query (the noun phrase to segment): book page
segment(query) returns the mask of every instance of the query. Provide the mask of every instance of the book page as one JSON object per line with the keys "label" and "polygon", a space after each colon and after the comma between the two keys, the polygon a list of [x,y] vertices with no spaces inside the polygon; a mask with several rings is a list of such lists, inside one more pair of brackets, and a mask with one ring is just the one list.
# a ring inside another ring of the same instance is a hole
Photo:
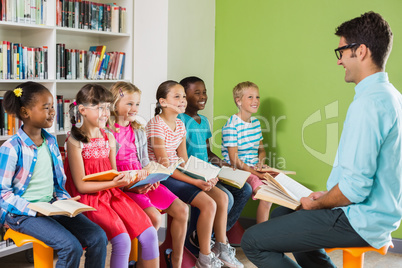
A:
{"label": "book page", "polygon": [[197,175],[200,175],[204,177],[206,181],[207,181],[213,178],[217,177],[221,169],[220,168],[213,165],[204,161],[193,156],[191,156],[187,162],[184,168],[184,169]]}
{"label": "book page", "polygon": [[49,203],[45,202],[37,202],[33,203],[29,203],[28,208],[47,216],[52,215],[70,215],[65,210],[57,207]]}
{"label": "book page", "polygon": [[61,209],[65,211],[69,212],[70,215],[74,216],[81,212],[86,211],[88,211],[97,210],[89,206],[74,200],[59,200],[52,203],[52,205]]}
{"label": "book page", "polygon": [[146,170],[150,173],[148,174],[157,173],[171,174],[170,169],[154,161],[151,161],[147,166],[143,167],[143,170]]}
{"label": "book page", "polygon": [[242,170],[238,169],[234,170],[233,169],[232,167],[223,166],[220,171],[218,175],[218,176],[221,180],[226,181],[229,183],[233,183],[234,184],[240,188],[242,188],[245,183],[250,175],[252,173]]}
{"label": "book page", "polygon": [[260,173],[261,172],[272,172],[283,173],[289,175],[296,175],[296,172],[294,171],[284,170],[280,170],[275,168],[269,167],[270,168],[265,168],[261,169]]}
{"label": "book page", "polygon": [[299,200],[303,197],[305,197],[309,196],[312,192],[312,191],[296,181],[286,175],[282,173],[280,173],[280,174],[276,176],[274,180],[276,180],[285,190],[291,197],[297,200]]}

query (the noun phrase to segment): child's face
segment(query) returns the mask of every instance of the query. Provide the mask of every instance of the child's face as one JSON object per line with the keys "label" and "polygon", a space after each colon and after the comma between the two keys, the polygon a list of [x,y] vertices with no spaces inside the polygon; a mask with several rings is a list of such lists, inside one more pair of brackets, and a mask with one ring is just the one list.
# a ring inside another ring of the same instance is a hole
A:
{"label": "child's face", "polygon": [[110,103],[108,103],[102,102],[104,103],[100,103],[97,105],[90,105],[84,106],[84,107],[81,112],[84,116],[85,117],[84,121],[84,125],[86,122],[95,127],[104,128],[110,115]]}
{"label": "child's face", "polygon": [[207,98],[207,93],[204,82],[199,81],[198,82],[192,83],[189,87],[186,92],[187,97],[188,107],[195,110],[203,110],[205,107],[208,97]]}
{"label": "child's face", "polygon": [[115,108],[116,110],[117,115],[124,121],[132,122],[135,121],[136,115],[138,113],[140,102],[140,94],[136,92],[134,93],[130,93],[124,92],[124,97],[120,98]]}
{"label": "child's face", "polygon": [[167,98],[161,98],[159,101],[163,109],[168,109],[173,111],[177,113],[177,114],[184,113],[187,105],[186,95],[183,87],[179,84],[176,85],[172,87],[171,87],[166,97]]}
{"label": "child's face", "polygon": [[54,119],[55,114],[55,110],[53,104],[53,97],[51,93],[47,91],[43,91],[42,93],[35,96],[34,103],[31,107],[26,107],[23,116],[29,118],[29,123],[24,121],[24,123],[30,124],[35,127],[40,128],[48,128],[52,127]]}
{"label": "child's face", "polygon": [[240,111],[245,112],[252,114],[256,113],[258,110],[260,103],[259,89],[252,87],[248,87],[250,88],[245,89],[242,97],[237,99],[236,101]]}

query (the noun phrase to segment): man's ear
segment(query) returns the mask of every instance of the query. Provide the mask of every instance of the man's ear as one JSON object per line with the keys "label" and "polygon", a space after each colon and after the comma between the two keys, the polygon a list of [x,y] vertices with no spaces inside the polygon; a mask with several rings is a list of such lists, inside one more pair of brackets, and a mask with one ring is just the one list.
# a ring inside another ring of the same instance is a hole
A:
{"label": "man's ear", "polygon": [[361,44],[358,49],[357,56],[362,60],[366,59],[365,58],[370,56],[370,53],[368,48],[365,44]]}
{"label": "man's ear", "polygon": [[30,114],[30,110],[25,107],[21,107],[20,110],[20,116],[23,118],[29,118]]}

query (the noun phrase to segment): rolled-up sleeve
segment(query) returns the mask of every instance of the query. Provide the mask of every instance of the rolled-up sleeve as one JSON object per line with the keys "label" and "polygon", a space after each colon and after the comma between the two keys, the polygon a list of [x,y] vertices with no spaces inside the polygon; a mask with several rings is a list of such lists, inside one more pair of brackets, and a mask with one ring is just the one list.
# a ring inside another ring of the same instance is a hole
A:
{"label": "rolled-up sleeve", "polygon": [[[337,161],[338,160],[340,175],[338,184],[341,191],[352,203],[358,203],[362,202],[369,196],[372,189],[374,177],[377,170],[377,158],[383,142],[394,122],[389,122],[389,116],[384,116],[385,110],[383,106],[384,104],[379,101],[373,101],[363,98],[351,105],[345,122],[344,131],[340,142]],[[377,107],[374,109],[367,109],[367,107]]]}

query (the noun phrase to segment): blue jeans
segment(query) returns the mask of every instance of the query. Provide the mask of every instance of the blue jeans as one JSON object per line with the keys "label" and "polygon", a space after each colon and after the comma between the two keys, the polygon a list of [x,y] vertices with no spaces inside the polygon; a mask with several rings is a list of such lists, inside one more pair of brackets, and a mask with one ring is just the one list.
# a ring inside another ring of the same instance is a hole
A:
{"label": "blue jeans", "polygon": [[[248,259],[254,263],[257,267],[292,268],[308,267],[309,268],[334,268],[335,266],[325,252],[323,248],[346,247],[359,247],[368,246],[368,243],[359,236],[352,227],[342,209],[301,210],[295,211],[283,207],[279,207],[272,212],[269,220],[249,228],[245,233],[242,238],[241,246]],[[283,253],[286,252],[292,252],[297,262],[297,264]]]}
{"label": "blue jeans", "polygon": [[227,230],[230,230],[239,218],[242,211],[250,197],[252,193],[252,187],[247,183],[240,189],[229,185],[218,182],[216,186],[227,194],[229,199],[228,206]]}
{"label": "blue jeans", "polygon": [[4,219],[11,229],[34,237],[42,241],[56,251],[58,255],[58,260],[56,266],[58,268],[64,267],[69,268],[79,267],[81,257],[84,247],[86,251],[85,267],[100,268],[105,266],[106,248],[108,241],[105,232],[97,225],[81,214],[74,217],[61,216],[41,217],[24,216],[8,213]]}

